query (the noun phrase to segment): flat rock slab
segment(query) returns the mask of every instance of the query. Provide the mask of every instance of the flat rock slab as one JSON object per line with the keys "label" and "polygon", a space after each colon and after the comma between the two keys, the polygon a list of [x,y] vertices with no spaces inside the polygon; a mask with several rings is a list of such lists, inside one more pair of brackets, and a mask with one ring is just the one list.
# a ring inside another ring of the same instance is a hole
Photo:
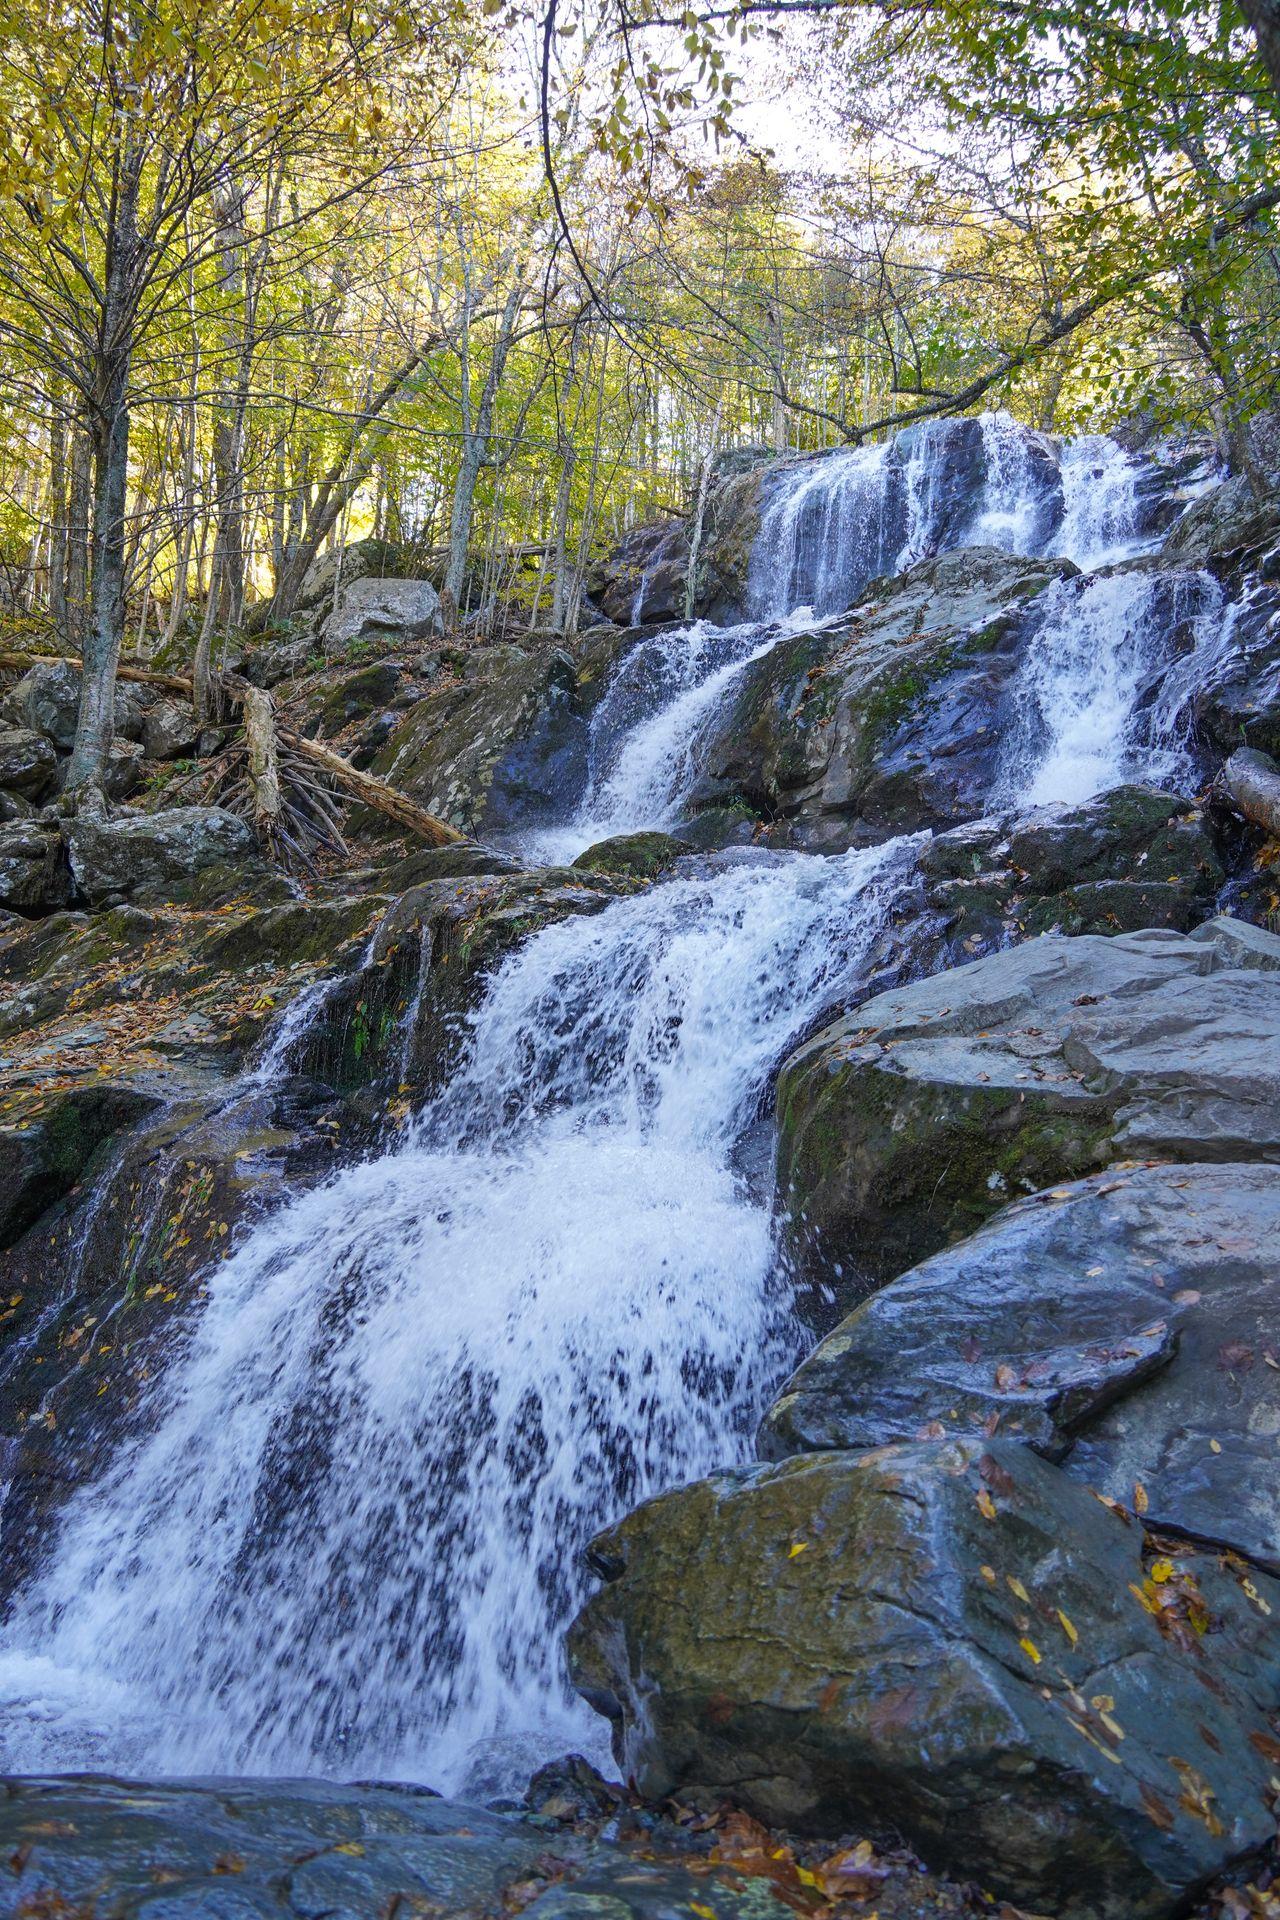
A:
{"label": "flat rock slab", "polygon": [[649,1859],[542,1819],[493,1812],[405,1786],[348,1785],[304,1780],[204,1780],[145,1783],[81,1776],[6,1780],[0,1817],[0,1920],[72,1915],[114,1920],[369,1920],[399,1913],[427,1920],[493,1920],[521,1910],[544,1920],[790,1920],[794,1912],[763,1879],[676,1860]]}
{"label": "flat rock slab", "polygon": [[1013,1197],[1123,1160],[1280,1161],[1280,937],[1222,916],[1186,935],[1159,928],[1108,938],[1046,936],[872,999],[820,1033],[786,1062],[778,1083],[779,1187],[788,1207],[788,1248],[800,1269],[856,1297],[966,1233]]}
{"label": "flat rock slab", "polygon": [[1271,1717],[1280,1701],[1280,1584],[1213,1555],[1171,1554],[1035,1453],[1001,1440],[924,1442],[855,1454],[825,1454],[720,1475],[650,1501],[593,1543],[592,1561],[605,1582],[570,1632],[575,1684],[614,1724],[617,1761],[646,1794],[713,1800],[726,1794],[762,1820],[825,1833],[893,1826],[931,1863],[1041,1913],[1137,1920],[1169,1914],[1221,1869],[1270,1843],[1280,1748]]}
{"label": "flat rock slab", "polygon": [[1146,1167],[1105,1175],[1025,1200],[1001,1212],[976,1235],[893,1282],[847,1318],[801,1367],[764,1421],[760,1450],[774,1459],[796,1451],[868,1447],[931,1433],[1013,1437],[1064,1463],[1068,1474],[1127,1506],[1142,1506],[1149,1524],[1227,1546],[1280,1573],[1280,1168],[1263,1164]]}

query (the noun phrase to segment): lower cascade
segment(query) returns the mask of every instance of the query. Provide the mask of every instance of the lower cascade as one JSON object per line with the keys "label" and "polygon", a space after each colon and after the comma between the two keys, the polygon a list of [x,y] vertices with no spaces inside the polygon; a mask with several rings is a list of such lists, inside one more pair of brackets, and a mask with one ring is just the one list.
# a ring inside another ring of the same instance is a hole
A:
{"label": "lower cascade", "polygon": [[51,1564],[11,1615],[1,1667],[8,1765],[186,1772],[341,1772],[509,1787],[549,1750],[601,1741],[564,1686],[557,1636],[582,1596],[579,1550],[601,1522],[661,1487],[746,1455],[758,1415],[800,1350],[786,1295],[774,1276],[768,1198],[734,1154],[753,1125],[775,1060],[852,981],[907,882],[904,848],[823,860],[813,857],[739,858],[535,935],[496,975],[475,1017],[467,1066],[389,1154],[350,1169],[258,1228],[216,1275],[189,1348],[163,1382],[157,1426],[71,1507]]}

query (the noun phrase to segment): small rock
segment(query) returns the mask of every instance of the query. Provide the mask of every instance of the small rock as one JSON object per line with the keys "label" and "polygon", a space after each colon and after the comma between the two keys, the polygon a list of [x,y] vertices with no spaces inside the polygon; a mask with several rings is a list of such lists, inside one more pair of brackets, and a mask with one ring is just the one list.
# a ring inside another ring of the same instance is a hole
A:
{"label": "small rock", "polygon": [[194,751],[198,729],[192,706],[168,699],[163,699],[154,703],[146,713],[143,724],[143,746],[147,760],[160,761],[189,757]]}
{"label": "small rock", "polygon": [[653,878],[669,869],[679,859],[694,850],[687,842],[658,831],[645,831],[615,837],[599,842],[585,850],[571,863],[575,868]]}
{"label": "small rock", "polygon": [[72,880],[62,836],[57,830],[19,820],[0,828],[0,904],[24,915],[37,916],[53,912],[67,904],[71,897]]}

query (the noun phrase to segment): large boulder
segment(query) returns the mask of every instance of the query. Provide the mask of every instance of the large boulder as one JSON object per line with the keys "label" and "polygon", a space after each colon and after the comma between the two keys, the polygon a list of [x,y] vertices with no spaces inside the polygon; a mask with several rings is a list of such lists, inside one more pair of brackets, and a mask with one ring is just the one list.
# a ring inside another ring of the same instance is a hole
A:
{"label": "large boulder", "polygon": [[63,839],[57,830],[20,819],[0,826],[0,905],[23,915],[38,916],[54,912],[71,900],[72,880]]}
{"label": "large boulder", "polygon": [[578,707],[573,663],[565,653],[554,651],[510,660],[492,678],[439,688],[411,708],[373,760],[371,770],[465,832],[478,835],[551,821],[580,795],[587,776],[587,727]]}
{"label": "large boulder", "polygon": [[411,643],[442,632],[441,598],[430,581],[365,575],[341,584],[334,608],[324,628],[324,647],[329,654],[339,654],[356,642]]}
{"label": "large boulder", "polygon": [[155,701],[143,716],[143,746],[146,759],[153,761],[166,761],[187,757],[194,753],[199,731],[192,704],[167,698]]}
{"label": "large boulder", "polygon": [[[57,659],[37,664],[14,686],[8,704],[23,727],[41,734],[60,752],[69,752],[74,744],[79,708],[81,675],[78,667],[69,660]],[[119,737],[136,740],[142,738],[143,714],[133,694],[122,685],[116,692],[115,731]]]}
{"label": "large boulder", "polygon": [[660,831],[642,831],[612,837],[590,846],[572,862],[573,868],[602,873],[625,874],[647,879],[655,878],[673,866],[677,860],[694,850],[686,843]]}
{"label": "large boulder", "polygon": [[1278,1743],[1271,1718],[1280,1702],[1279,1584],[1216,1556],[1169,1552],[1038,1456],[1005,1441],[929,1441],[853,1454],[825,1454],[719,1475],[652,1500],[593,1542],[590,1561],[605,1583],[571,1629],[570,1662],[578,1689],[613,1721],[616,1760],[646,1796],[712,1801],[726,1794],[759,1818],[824,1833],[897,1829],[935,1865],[1058,1920],[1150,1920],[1170,1914],[1214,1873],[1265,1848],[1273,1837]]}
{"label": "large boulder", "polygon": [[26,728],[0,729],[0,788],[31,798],[39,798],[49,786],[57,763],[56,753],[49,741],[41,734]]}
{"label": "large boulder", "polygon": [[834,851],[926,827],[946,828],[986,813],[1000,757],[1006,699],[1045,589],[1074,572],[1070,562],[1019,558],[984,547],[945,554],[896,579],[876,582],[855,612],[839,623],[785,639],[747,670],[706,754],[705,771],[691,798],[696,807],[741,801],[782,822],[795,845]]}
{"label": "large boulder", "polygon": [[971,1438],[996,1433],[1034,1447],[1095,1491],[1130,1506],[1138,1499],[1151,1526],[1223,1545],[1280,1573],[1280,1260],[1280,1168],[1271,1165],[1195,1164],[1126,1168],[1035,1196],[999,1212],[980,1232],[889,1284],[841,1323],[802,1365],[766,1417],[760,1437],[763,1455],[868,1447],[934,1432]]}
{"label": "large boulder", "polygon": [[202,874],[217,867],[256,866],[256,843],[247,823],[220,809],[191,806],[99,820],[82,815],[70,821],[66,830],[71,869],[77,892],[91,907],[124,898],[177,898]]}
{"label": "large boulder", "polygon": [[1280,1161],[1280,938],[1224,916],[1186,936],[1157,928],[1110,938],[1046,936],[872,999],[816,1035],[785,1063],[778,1083],[778,1182],[788,1210],[787,1239],[798,1267],[849,1295],[869,1289],[964,1234],[1015,1195],[1091,1172],[1118,1158]]}
{"label": "large boulder", "polygon": [[332,608],[336,591],[340,584],[348,585],[366,576],[377,576],[384,580],[397,574],[402,560],[401,550],[392,543],[371,537],[324,552],[312,561],[304,576],[295,603],[298,612],[327,614]]}

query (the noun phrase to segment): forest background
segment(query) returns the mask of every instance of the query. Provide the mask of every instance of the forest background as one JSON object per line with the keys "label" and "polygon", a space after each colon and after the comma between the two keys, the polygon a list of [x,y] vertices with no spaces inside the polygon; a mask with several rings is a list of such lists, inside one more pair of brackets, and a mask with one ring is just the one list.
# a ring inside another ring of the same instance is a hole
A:
{"label": "forest background", "polygon": [[1226,464],[1251,471],[1250,423],[1280,395],[1280,9],[1275,0],[1109,0],[1083,8],[1038,0],[701,0],[687,8],[661,0],[413,0],[386,11],[338,0],[72,0],[45,13],[2,0],[0,30],[7,110],[0,132],[0,606],[11,646],[83,653],[87,669],[67,804],[98,786],[120,653],[207,670],[234,633],[286,624],[315,558],[358,537],[394,542],[401,567],[434,579],[458,624],[488,637],[579,626],[590,560],[637,522],[684,511],[719,459],[745,444],[800,451],[877,439],[911,421],[998,405],[1048,432],[1097,427],[1135,416],[1214,433]]}

